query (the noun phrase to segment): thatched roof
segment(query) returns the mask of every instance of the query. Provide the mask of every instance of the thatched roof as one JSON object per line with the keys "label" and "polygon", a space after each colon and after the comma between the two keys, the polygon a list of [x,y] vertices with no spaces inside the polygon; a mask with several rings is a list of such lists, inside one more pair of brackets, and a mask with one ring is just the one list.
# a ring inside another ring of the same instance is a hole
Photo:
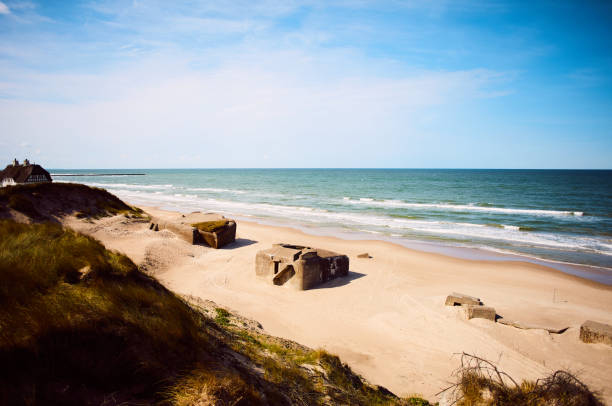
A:
{"label": "thatched roof", "polygon": [[7,178],[11,178],[17,183],[25,183],[31,175],[41,175],[45,177],[48,181],[52,181],[52,179],[48,171],[47,171],[39,165],[34,164],[32,165],[20,165],[16,166],[12,165],[8,165],[4,170],[0,172],[0,181]]}

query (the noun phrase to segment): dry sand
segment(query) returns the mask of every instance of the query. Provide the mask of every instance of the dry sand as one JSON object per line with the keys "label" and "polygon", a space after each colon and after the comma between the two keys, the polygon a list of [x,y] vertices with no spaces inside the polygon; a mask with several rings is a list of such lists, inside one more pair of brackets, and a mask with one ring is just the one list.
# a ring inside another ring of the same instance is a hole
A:
{"label": "dry sand", "polygon": [[[294,340],[314,348],[323,348],[337,354],[355,370],[371,382],[384,386],[400,395],[419,393],[431,400],[446,384],[460,361],[456,353],[467,352],[494,361],[514,378],[538,378],[560,368],[576,372],[591,388],[602,392],[607,403],[612,403],[612,347],[602,344],[585,344],[578,339],[579,327],[586,319],[612,324],[612,287],[574,277],[547,267],[521,262],[497,262],[465,260],[411,250],[391,243],[379,241],[352,241],[329,237],[309,235],[297,230],[238,221],[237,242],[221,250],[190,245],[167,230],[150,231],[147,224],[129,222],[120,216],[91,223],[69,220],[71,227],[93,235],[108,247],[124,252],[138,264],[142,264],[169,288],[177,292],[212,300],[242,315],[259,321],[270,334]],[[350,276],[329,282],[316,289],[301,292],[267,284],[255,278],[254,261],[256,252],[278,242],[298,244],[329,249],[350,256]],[[444,306],[445,296],[454,291],[478,297],[488,306],[493,306],[502,317],[525,323],[557,328],[570,327],[564,334],[555,335],[539,329],[523,330],[480,319],[463,320],[457,308]],[[147,212],[164,221],[176,220],[181,214],[148,208]],[[365,251],[371,255],[370,259],[356,258]]]}

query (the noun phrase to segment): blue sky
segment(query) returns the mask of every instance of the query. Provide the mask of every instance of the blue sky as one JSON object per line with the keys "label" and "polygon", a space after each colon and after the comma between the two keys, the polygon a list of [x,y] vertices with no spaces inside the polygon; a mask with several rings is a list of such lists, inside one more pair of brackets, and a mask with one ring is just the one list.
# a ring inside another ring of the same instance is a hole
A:
{"label": "blue sky", "polygon": [[308,1],[147,1],[143,0],[61,1],[0,0],[0,161],[28,158],[51,168],[260,167],[598,168],[612,168],[612,2],[587,2],[421,1],[312,0]]}

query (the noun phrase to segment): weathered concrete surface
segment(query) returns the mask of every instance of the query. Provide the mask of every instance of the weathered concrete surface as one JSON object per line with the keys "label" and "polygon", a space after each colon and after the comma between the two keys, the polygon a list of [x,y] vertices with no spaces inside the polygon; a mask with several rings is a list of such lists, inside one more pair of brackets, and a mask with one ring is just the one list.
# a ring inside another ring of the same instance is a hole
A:
{"label": "weathered concrete surface", "polygon": [[217,249],[222,247],[234,241],[235,241],[236,229],[236,222],[230,219],[226,226],[211,232],[202,231],[195,228],[192,229],[192,238],[193,244],[205,243],[211,247]]}
{"label": "weathered concrete surface", "polygon": [[227,226],[219,230],[212,232],[206,232],[198,230],[192,226],[192,224],[204,222],[215,221],[226,219],[224,216],[213,213],[206,213],[195,212],[181,216],[180,221],[172,222],[163,222],[157,219],[152,218],[152,222],[159,223],[159,227],[162,227],[171,231],[184,240],[192,244],[206,244],[213,248],[220,248],[236,240],[235,239],[237,226],[235,221],[229,219]]}
{"label": "weathered concrete surface", "polygon": [[473,305],[479,306],[483,304],[479,298],[474,297],[467,295],[459,293],[453,292],[446,298],[445,305],[450,306]]}
{"label": "weathered concrete surface", "polygon": [[587,320],[581,325],[580,330],[580,338],[583,342],[588,343],[603,343],[612,346],[612,326],[606,324],[595,322],[596,321]]}
{"label": "weathered concrete surface", "polygon": [[286,285],[298,290],[305,290],[340,276],[348,276],[349,260],[348,256],[324,250],[286,244],[275,244],[272,248],[260,251],[256,254],[256,275],[274,285]]}
{"label": "weathered concrete surface", "polygon": [[475,305],[466,305],[463,310],[465,317],[469,320],[475,318],[480,318],[487,319],[492,321],[496,321],[496,312],[494,308],[490,307]]}

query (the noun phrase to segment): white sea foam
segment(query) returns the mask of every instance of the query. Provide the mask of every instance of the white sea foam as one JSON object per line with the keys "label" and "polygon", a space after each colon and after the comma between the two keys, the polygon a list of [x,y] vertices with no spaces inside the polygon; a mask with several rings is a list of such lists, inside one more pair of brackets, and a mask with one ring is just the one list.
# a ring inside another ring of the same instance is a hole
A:
{"label": "white sea foam", "polygon": [[231,189],[217,188],[187,188],[188,191],[199,191],[217,193],[228,193],[239,194],[243,194],[247,193],[246,191],[242,190]]}
{"label": "white sea foam", "polygon": [[515,252],[510,250],[504,249],[499,248],[486,245],[482,245],[477,247],[469,247],[472,248],[476,248],[505,255],[509,255],[527,258],[545,262],[550,263],[556,263],[566,265],[576,266],[590,268],[604,269],[612,272],[612,268],[604,266],[598,265],[583,264],[571,262],[556,260],[548,258],[544,258],[534,255],[530,255],[523,252]]}
{"label": "white sea foam", "polygon": [[[537,216],[551,216],[555,217],[564,216],[572,216],[579,217],[585,214],[580,211],[559,211],[553,210],[531,209],[491,207],[472,205],[449,204],[443,203],[411,203],[398,200],[383,200],[381,201],[366,197],[353,200],[349,197],[342,197],[343,203],[381,207],[396,208],[404,208],[418,210],[426,209],[440,211],[478,212],[508,214],[517,214]],[[150,185],[138,184],[114,183],[82,182],[87,185],[115,190],[119,188],[123,189],[146,190],[166,190],[176,188],[171,184],[154,184]],[[275,193],[269,193],[249,192],[244,190],[220,188],[194,188],[185,188],[186,191],[215,193],[248,194],[259,196],[272,198],[288,196]],[[295,198],[300,198],[303,196],[292,196]]]}
{"label": "white sea foam", "polygon": [[552,249],[577,250],[608,255],[612,255],[612,242],[596,237],[587,237],[538,232],[521,231],[519,227],[511,225],[491,226],[481,224],[396,218],[368,213],[336,212],[312,207],[288,206],[277,204],[224,200],[193,195],[175,194],[136,193],[132,190],[118,190],[117,195],[135,204],[152,205],[181,210],[209,210],[228,214],[257,216],[288,219],[296,223],[325,224],[336,224],[359,230],[375,233],[393,233],[397,235],[398,232],[415,237],[422,236],[437,236],[458,238],[470,241],[500,241],[510,245],[537,246]]}
{"label": "white sea foam", "polygon": [[554,210],[532,209],[510,208],[468,205],[437,203],[412,203],[396,200],[387,200],[379,201],[369,198],[361,198],[358,200],[344,200],[351,204],[366,204],[370,206],[376,206],[392,208],[425,209],[448,211],[468,211],[510,214],[520,214],[538,216],[583,216],[584,213],[580,211],[560,211]]}
{"label": "white sea foam", "polygon": [[372,234],[382,234],[382,232],[380,232],[373,230],[362,229],[358,229],[357,231],[364,232]]}

